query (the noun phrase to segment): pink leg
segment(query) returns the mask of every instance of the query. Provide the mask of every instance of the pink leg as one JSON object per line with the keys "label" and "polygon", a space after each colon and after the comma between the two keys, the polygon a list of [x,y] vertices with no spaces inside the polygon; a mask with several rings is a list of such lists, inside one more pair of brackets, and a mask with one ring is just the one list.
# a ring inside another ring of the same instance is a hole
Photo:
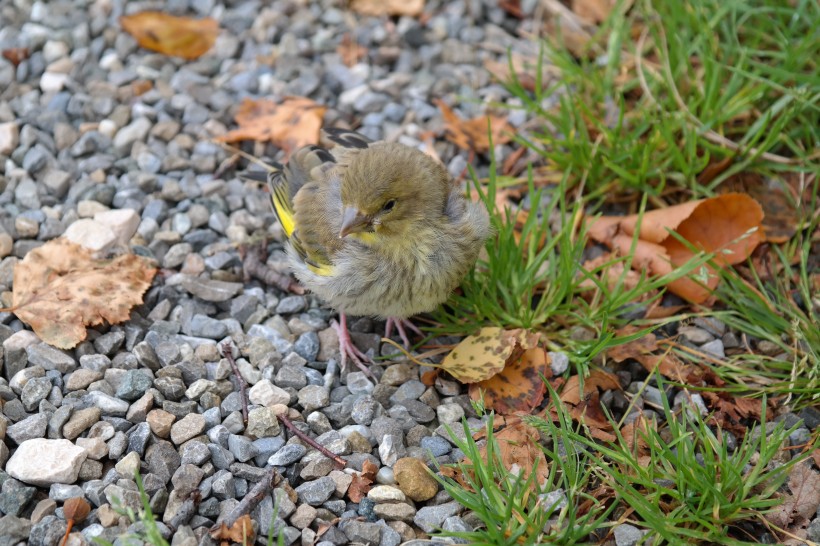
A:
{"label": "pink leg", "polygon": [[371,376],[373,375],[364,363],[372,364],[372,360],[365,354],[360,351],[353,343],[348,330],[346,314],[340,312],[338,324],[335,320],[331,322],[331,326],[336,330],[339,340],[339,347],[341,358],[341,367],[343,371],[347,369],[347,361],[349,357],[362,371]]}
{"label": "pink leg", "polygon": [[402,318],[391,317],[387,319],[385,331],[385,337],[390,338],[394,325],[403,343],[405,348],[410,350],[411,344],[407,335],[405,328],[409,329],[418,335],[423,337],[423,333],[408,319]]}

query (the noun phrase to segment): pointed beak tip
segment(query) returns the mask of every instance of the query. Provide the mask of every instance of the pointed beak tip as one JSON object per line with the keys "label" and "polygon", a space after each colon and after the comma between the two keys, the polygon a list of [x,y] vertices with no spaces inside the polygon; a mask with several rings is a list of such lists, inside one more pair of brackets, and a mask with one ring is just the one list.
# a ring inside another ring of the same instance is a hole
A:
{"label": "pointed beak tip", "polygon": [[343,210],[342,217],[342,221],[339,234],[339,238],[342,239],[348,235],[362,230],[369,222],[369,218],[352,207],[347,207]]}

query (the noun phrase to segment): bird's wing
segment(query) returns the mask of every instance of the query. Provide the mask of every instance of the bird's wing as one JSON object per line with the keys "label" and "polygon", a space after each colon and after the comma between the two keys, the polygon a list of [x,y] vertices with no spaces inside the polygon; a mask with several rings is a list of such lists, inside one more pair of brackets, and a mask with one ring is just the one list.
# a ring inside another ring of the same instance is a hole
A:
{"label": "bird's wing", "polygon": [[[322,130],[320,144],[301,148],[292,155],[286,165],[276,164],[267,177],[274,211],[296,255],[317,275],[328,276],[334,273],[332,257],[342,244],[338,236],[341,220],[340,175],[351,156],[370,145],[371,141],[362,135],[348,130],[331,128]],[[253,173],[248,173],[246,177],[254,179]]]}

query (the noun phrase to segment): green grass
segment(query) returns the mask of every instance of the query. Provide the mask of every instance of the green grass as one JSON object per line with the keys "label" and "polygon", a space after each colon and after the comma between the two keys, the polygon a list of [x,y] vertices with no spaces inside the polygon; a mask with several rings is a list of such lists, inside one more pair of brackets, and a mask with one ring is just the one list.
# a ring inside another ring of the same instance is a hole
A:
{"label": "green grass", "polygon": [[[443,536],[455,536],[479,545],[592,544],[606,537],[616,522],[627,522],[645,531],[646,544],[719,544],[736,546],[757,543],[754,537],[745,535],[740,524],[761,526],[764,513],[777,508],[782,500],[775,494],[801,456],[784,462],[781,447],[797,426],[787,430],[782,422],[767,428],[766,416],[731,449],[722,430],[711,425],[698,412],[682,408],[674,411],[665,399],[657,427],[636,428],[635,437],[625,438],[612,420],[616,441],[609,443],[592,440],[582,427],[571,422],[556,393],[550,390],[557,418],[549,420],[534,416],[525,419],[543,433],[543,449],[549,465],[547,483],[535,484],[534,472],[514,473],[502,464],[490,414],[486,427],[487,456],[483,458],[465,423],[465,440],[450,436],[470,462],[456,464],[470,487],[466,488],[450,478],[438,478],[450,495],[478,517],[483,526],[470,533],[439,533]],[[544,495],[558,491],[563,502],[551,508],[543,505]],[[611,492],[597,497],[590,494],[592,490]],[[635,448],[636,442],[643,446],[643,453]],[[665,384],[657,377],[659,389]],[[627,516],[617,518],[628,509]]]}
{"label": "green grass", "polygon": [[493,545],[510,544],[531,545],[548,543],[567,545],[588,543],[590,534],[610,525],[609,518],[614,507],[603,502],[586,492],[597,481],[592,471],[596,464],[593,454],[583,449],[579,449],[574,441],[576,434],[568,417],[562,413],[560,426],[542,422],[549,447],[542,448],[549,463],[547,483],[537,484],[534,469],[523,469],[518,473],[510,472],[504,465],[499,454],[499,447],[493,432],[493,417],[489,416],[486,425],[486,458],[482,459],[479,444],[474,440],[468,427],[464,424],[465,440],[460,440],[452,433],[451,438],[471,462],[456,464],[470,487],[465,487],[453,480],[436,476],[450,495],[474,514],[483,523],[482,527],[472,532],[441,532],[440,535],[460,538],[474,545]]}
{"label": "green grass", "polygon": [[[635,511],[634,524],[646,528],[648,541],[662,540],[669,544],[678,544],[686,542],[734,545],[755,543],[754,536],[743,537],[737,527],[740,522],[758,522],[764,514],[782,502],[775,494],[787,477],[793,465],[803,458],[797,457],[784,464],[780,458],[782,446],[796,426],[788,430],[779,422],[767,434],[765,409],[760,425],[748,430],[735,449],[730,450],[721,430],[707,424],[697,411],[672,411],[665,397],[660,431],[650,427],[636,434],[648,451],[642,461],[619,432],[617,442],[609,447],[598,446],[589,440],[582,440],[592,449],[598,448],[606,462],[596,469],[602,481],[612,486],[622,501]],[[660,388],[664,384],[658,376]]]}
{"label": "green grass", "polygon": [[[141,522],[144,530],[140,533],[126,535],[122,537],[126,544],[136,546],[140,546],[143,544],[148,544],[152,546],[169,546],[169,544],[164,538],[152,511],[149,498],[144,488],[140,474],[136,473],[134,478],[137,484],[142,505],[142,509],[136,512],[130,507],[124,507],[119,503],[114,505],[114,509],[119,513],[127,517],[132,523]],[[107,541],[94,537],[94,542],[103,546],[113,546],[113,544]]]}

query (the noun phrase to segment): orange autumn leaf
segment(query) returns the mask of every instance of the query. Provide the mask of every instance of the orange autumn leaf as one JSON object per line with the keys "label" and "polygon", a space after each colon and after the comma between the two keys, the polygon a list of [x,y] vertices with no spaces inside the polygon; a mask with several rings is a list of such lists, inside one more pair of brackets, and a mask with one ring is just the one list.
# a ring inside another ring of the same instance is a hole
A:
{"label": "orange autumn leaf", "polygon": [[252,518],[248,514],[244,514],[237,519],[229,528],[223,521],[220,526],[210,531],[211,537],[216,540],[219,540],[223,545],[232,543],[245,544],[253,544],[255,535]]}
{"label": "orange autumn leaf", "polygon": [[120,255],[112,259],[99,260],[92,257],[92,252],[64,238],[56,238],[29,252],[15,267],[11,310],[21,320],[30,326],[43,341],[61,349],[73,348],[86,338],[86,327],[104,323],[115,324],[129,320],[131,308],[142,303],[142,296],[149,287],[156,272],[147,259],[133,254]]}
{"label": "orange autumn leaf", "polygon": [[485,327],[480,330],[478,334],[469,336],[463,340],[443,359],[440,368],[448,372],[455,378],[463,383],[476,383],[487,379],[502,371],[509,361],[525,350],[535,347],[538,343],[539,335],[522,329],[506,330],[496,327]]}
{"label": "orange autumn leaf", "polygon": [[289,153],[303,146],[317,144],[326,107],[304,97],[287,97],[280,103],[265,99],[254,100],[245,98],[234,116],[239,128],[215,139],[222,142],[234,142],[245,140],[269,141]]}
{"label": "orange autumn leaf", "polygon": [[[633,268],[646,271],[654,275],[664,275],[683,265],[695,256],[692,250],[669,233],[671,229],[696,249],[715,254],[714,261],[719,266],[733,265],[744,261],[764,238],[762,226],[763,214],[762,207],[747,194],[731,193],[708,199],[691,202],[645,213],[642,219],[637,215],[622,217],[600,217],[589,226],[589,236],[596,241],[603,243],[625,255],[632,250],[634,234],[639,230],[632,261]],[[711,266],[704,266],[701,271],[695,272],[704,285],[690,277],[679,278],[668,285],[670,291],[693,303],[703,303],[718,284],[718,276]]]}
{"label": "orange autumn leaf", "polygon": [[488,379],[469,385],[469,395],[474,400],[479,400],[483,393],[484,404],[486,408],[495,410],[498,414],[509,414],[517,412],[529,413],[533,409],[542,403],[547,388],[541,377],[549,378],[552,374],[549,366],[550,360],[544,347],[533,347],[522,352],[515,358],[509,360],[501,372]]}
{"label": "orange autumn leaf", "polygon": [[175,16],[161,12],[153,11],[146,11],[138,13],[120,17],[119,21],[124,30],[133,36],[141,47],[167,55],[180,57],[189,60],[194,60],[210,50],[214,44],[219,33],[219,26],[217,21],[210,17],[199,19]]}
{"label": "orange autumn leaf", "polygon": [[351,0],[349,4],[350,8],[354,11],[364,15],[375,16],[405,16],[414,17],[420,15],[424,8],[425,0]]}
{"label": "orange autumn leaf", "polygon": [[507,122],[505,117],[492,115],[482,116],[467,120],[461,118],[441,100],[437,99],[433,101],[441,110],[445,125],[445,137],[460,148],[480,153],[488,151],[490,146],[489,129],[492,135],[492,141],[494,145],[505,143],[509,141],[511,128]]}
{"label": "orange autumn leaf", "polygon": [[[547,461],[544,453],[539,444],[539,435],[538,430],[515,417],[509,425],[495,432],[494,437],[499,450],[496,454],[505,469],[519,472],[522,480],[527,480],[532,472],[537,472],[532,485],[536,490],[545,483],[549,474]],[[454,479],[466,489],[471,489],[469,480],[465,479],[462,472],[472,473],[470,466],[476,463],[466,457],[465,466],[453,467],[445,467],[441,468],[441,474]],[[486,445],[479,448],[479,454],[482,461],[486,464],[488,455]]]}

